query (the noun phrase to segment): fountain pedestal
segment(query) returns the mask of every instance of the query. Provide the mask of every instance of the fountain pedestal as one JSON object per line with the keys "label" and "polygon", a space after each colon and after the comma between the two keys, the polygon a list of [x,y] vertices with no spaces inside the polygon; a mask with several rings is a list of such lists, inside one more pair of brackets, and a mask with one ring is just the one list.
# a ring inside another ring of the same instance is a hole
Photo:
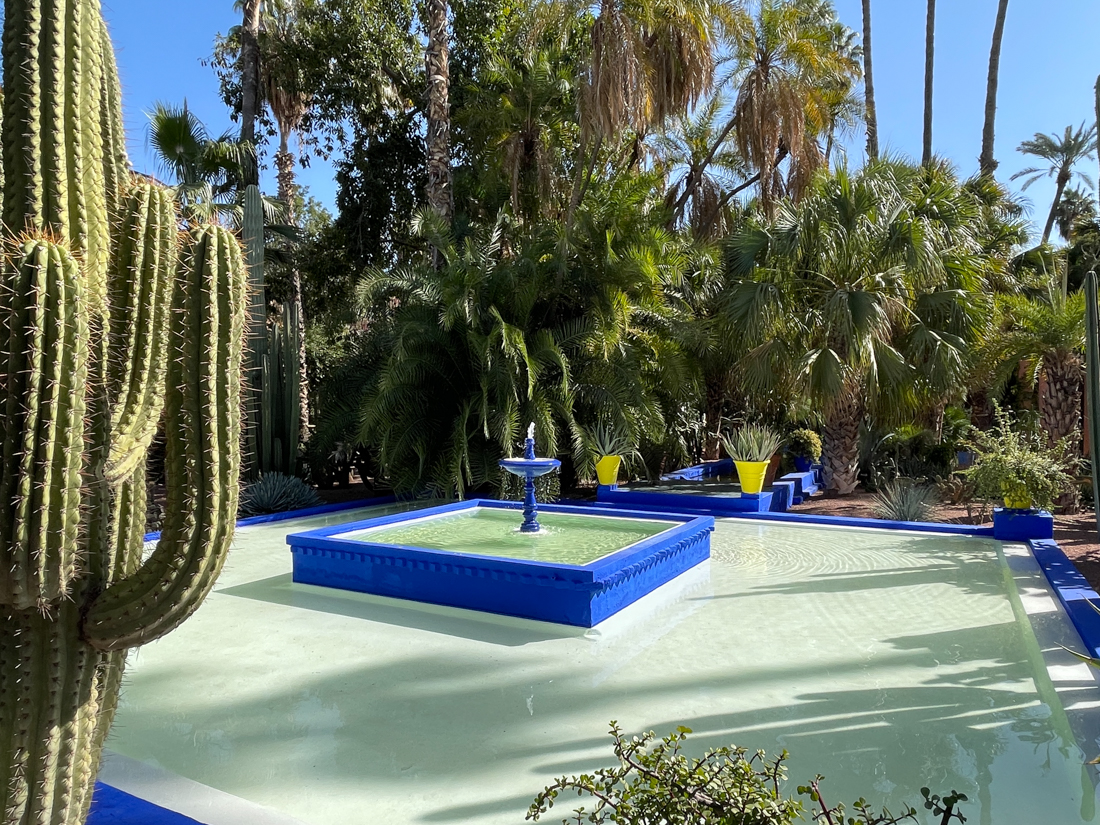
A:
{"label": "fountain pedestal", "polygon": [[525,479],[525,492],[523,504],[523,521],[519,530],[524,533],[537,533],[540,529],[537,517],[537,503],[535,492],[534,479],[560,468],[561,462],[556,459],[535,457],[534,446],[534,424],[531,424],[526,438],[524,458],[503,458],[498,465],[509,472]]}

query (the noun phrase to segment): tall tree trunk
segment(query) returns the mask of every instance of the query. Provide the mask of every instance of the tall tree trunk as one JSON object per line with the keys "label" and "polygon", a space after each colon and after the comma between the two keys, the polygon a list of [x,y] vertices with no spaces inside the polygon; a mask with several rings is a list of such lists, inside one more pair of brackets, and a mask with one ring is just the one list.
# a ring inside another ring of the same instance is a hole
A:
{"label": "tall tree trunk", "polygon": [[843,395],[828,406],[825,416],[822,463],[826,490],[841,495],[849,495],[854,491],[858,483],[859,445],[859,431],[863,413],[859,388],[849,388]]}
{"label": "tall tree trunk", "polygon": [[[242,91],[241,114],[241,140],[256,146],[255,123],[261,106],[260,83],[260,52],[258,40],[262,0],[245,0],[243,7],[243,19],[241,33],[241,77]],[[257,156],[253,152],[245,164],[243,185],[259,185],[259,173]]]}
{"label": "tall tree trunk", "polygon": [[447,0],[424,0],[424,27],[426,31],[425,62],[427,78],[427,200],[430,207],[449,222],[453,216],[453,195],[450,140],[448,6]]}
{"label": "tall tree trunk", "polygon": [[[298,360],[299,366],[300,440],[303,444],[308,440],[311,426],[310,421],[308,371],[306,360],[306,346],[305,323],[300,274],[298,267],[294,265],[291,269],[291,296],[298,319]],[[281,138],[280,150],[275,159],[277,170],[278,196],[287,206],[287,223],[293,226],[297,226],[295,203],[297,192],[294,167],[295,163],[294,155],[289,151],[288,136],[284,134]]]}
{"label": "tall tree trunk", "polygon": [[[1048,443],[1053,446],[1063,439],[1069,439],[1071,443],[1071,455],[1080,456],[1081,416],[1083,377],[1082,364],[1077,356],[1044,358],[1045,390],[1039,397],[1040,426],[1048,434]],[[1078,501],[1077,490],[1071,489],[1059,496],[1056,502],[1063,512],[1072,513],[1077,511]]]}
{"label": "tall tree trunk", "polygon": [[867,146],[868,160],[877,160],[879,153],[877,129],[877,119],[874,94],[872,62],[872,49],[871,0],[862,0],[863,30],[863,52],[864,70]]}
{"label": "tall tree trunk", "polygon": [[998,165],[994,157],[994,150],[996,103],[999,74],[999,64],[1008,0],[999,0],[997,15],[994,29],[989,62],[981,155],[980,156],[980,170],[982,174],[993,175]]}
{"label": "tall tree trunk", "polygon": [[933,89],[934,58],[935,14],[936,0],[927,0],[926,39],[924,90],[924,115],[923,138],[922,165],[927,165],[931,162],[932,156]]}
{"label": "tall tree trunk", "polygon": [[1048,242],[1054,226],[1058,207],[1060,203],[1065,189],[1070,179],[1070,169],[1067,167],[1060,171],[1056,181],[1056,191],[1043,232],[1041,241],[1044,245]]}
{"label": "tall tree trunk", "polygon": [[1083,378],[1081,362],[1076,356],[1044,358],[1043,369],[1046,378],[1045,387],[1038,400],[1041,426],[1048,437],[1048,442],[1052,446],[1065,438],[1079,438]]}

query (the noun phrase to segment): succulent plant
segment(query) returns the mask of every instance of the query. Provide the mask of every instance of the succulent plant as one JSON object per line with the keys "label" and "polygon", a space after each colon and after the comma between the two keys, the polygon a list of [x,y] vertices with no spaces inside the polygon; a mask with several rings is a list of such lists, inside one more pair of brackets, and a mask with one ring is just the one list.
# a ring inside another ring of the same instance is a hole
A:
{"label": "succulent plant", "polygon": [[626,431],[605,422],[598,425],[592,434],[592,446],[596,456],[628,456],[636,451],[630,437]]}
{"label": "succulent plant", "polygon": [[783,443],[782,439],[776,431],[765,425],[746,424],[728,435],[723,434],[722,441],[727,453],[734,461],[757,462],[770,461],[772,457],[779,449]]}
{"label": "succulent plant", "polygon": [[[110,43],[97,0],[6,0],[3,43],[3,221],[7,232],[0,253],[4,287],[0,288],[0,409],[0,807],[6,823],[78,824],[86,817],[101,750],[116,708],[126,649],[161,637],[189,616],[212,588],[232,537],[239,487],[240,383],[246,283],[240,244],[226,228],[197,226],[181,242],[172,192],[147,180],[132,178],[125,152],[118,80]],[[142,557],[146,509],[145,458],[163,412],[166,432],[167,512],[161,540],[149,557]]]}
{"label": "succulent plant", "polygon": [[939,498],[936,489],[932,484],[914,482],[912,479],[899,478],[884,484],[874,497],[873,512],[877,518],[896,521],[913,522],[929,521],[933,515]]}
{"label": "succulent plant", "polygon": [[274,472],[263,474],[258,480],[247,485],[242,491],[238,515],[244,517],[286,512],[318,506],[323,503],[316,491],[298,477]]}

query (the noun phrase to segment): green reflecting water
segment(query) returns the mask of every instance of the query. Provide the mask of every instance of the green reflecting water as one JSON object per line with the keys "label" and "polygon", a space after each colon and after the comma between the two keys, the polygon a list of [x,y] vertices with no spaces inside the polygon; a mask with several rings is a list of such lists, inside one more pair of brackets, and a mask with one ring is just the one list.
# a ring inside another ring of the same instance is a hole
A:
{"label": "green reflecting water", "polygon": [[[1083,764],[1098,753],[1096,725],[1079,723],[1100,698],[1090,673],[1057,647],[1079,644],[1070,625],[1053,608],[1028,620],[1018,605],[1046,595],[1045,579],[1032,563],[1014,576],[997,542],[964,538],[718,520],[709,560],[590,632],[291,583],[286,534],[340,520],[330,518],[241,528],[216,590],[192,618],[166,638],[133,651],[109,748],[317,825],[521,825],[534,793],[560,774],[585,771],[614,762],[605,728],[613,718],[631,732],[691,727],[691,753],[729,743],[792,753],[788,791],[822,772],[829,803],[865,797],[876,805],[920,807],[920,787],[968,794],[963,811],[971,825],[1078,825],[1096,822],[1096,769]],[[1065,660],[1056,687],[1043,666],[1042,650]],[[556,823],[579,801],[563,797]],[[923,809],[919,825],[935,825]],[[366,516],[347,512],[348,524]]]}
{"label": "green reflecting water", "polygon": [[541,512],[538,519],[543,529],[537,534],[525,534],[518,532],[523,514],[519,511],[477,508],[440,517],[375,529],[344,534],[342,538],[468,554],[483,555],[574,565],[584,565],[671,528],[673,524],[659,521]]}

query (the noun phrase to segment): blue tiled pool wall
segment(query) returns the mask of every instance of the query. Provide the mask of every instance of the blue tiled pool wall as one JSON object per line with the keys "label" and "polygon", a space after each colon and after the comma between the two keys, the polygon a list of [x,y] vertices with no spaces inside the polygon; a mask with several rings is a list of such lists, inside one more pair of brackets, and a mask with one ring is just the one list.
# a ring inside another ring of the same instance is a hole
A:
{"label": "blue tiled pool wall", "polygon": [[520,510],[521,504],[476,499],[349,524],[335,525],[286,537],[293,554],[293,581],[303,583],[584,627],[591,627],[709,557],[713,517],[632,511],[622,512],[602,508],[544,505],[541,511],[653,519],[669,522],[671,528],[582,567],[395,546],[341,538],[341,534],[478,507]]}
{"label": "blue tiled pool wall", "polygon": [[[643,508],[678,513],[703,513],[720,516],[742,513],[782,513],[819,491],[821,482],[820,465],[806,472],[792,472],[777,479],[761,494],[700,495],[663,490],[647,490],[643,487],[635,488],[620,488],[616,485],[598,487],[597,502],[629,508]],[[727,458],[687,467],[659,477],[665,482],[696,481],[735,474],[734,462]]]}

